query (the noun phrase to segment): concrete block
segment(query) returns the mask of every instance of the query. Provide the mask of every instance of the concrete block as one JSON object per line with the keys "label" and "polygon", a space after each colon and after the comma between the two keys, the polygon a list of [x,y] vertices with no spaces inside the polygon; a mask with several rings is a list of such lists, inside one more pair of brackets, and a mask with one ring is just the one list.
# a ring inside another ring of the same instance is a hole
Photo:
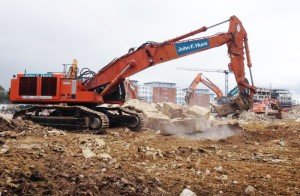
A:
{"label": "concrete block", "polygon": [[170,125],[170,120],[166,115],[158,114],[154,114],[156,113],[150,114],[148,112],[147,121],[147,127],[155,130],[161,130],[161,131],[166,127]]}
{"label": "concrete block", "polygon": [[171,122],[174,125],[184,133],[190,133],[202,131],[207,127],[206,122],[198,118],[175,118],[177,119],[172,119]]}
{"label": "concrete block", "polygon": [[188,107],[187,114],[188,114],[198,117],[205,118],[203,119],[208,119],[210,115],[210,110],[207,108],[202,107],[200,106],[195,105],[191,106],[189,109]]}
{"label": "concrete block", "polygon": [[146,102],[141,101],[136,99],[130,99],[121,107],[131,107],[141,110],[145,113],[152,112],[158,112],[158,110],[150,104]]}
{"label": "concrete block", "polygon": [[164,103],[163,106],[162,113],[166,115],[170,118],[172,119],[174,118],[178,118],[183,117],[183,108],[180,106],[174,103],[168,102]]}

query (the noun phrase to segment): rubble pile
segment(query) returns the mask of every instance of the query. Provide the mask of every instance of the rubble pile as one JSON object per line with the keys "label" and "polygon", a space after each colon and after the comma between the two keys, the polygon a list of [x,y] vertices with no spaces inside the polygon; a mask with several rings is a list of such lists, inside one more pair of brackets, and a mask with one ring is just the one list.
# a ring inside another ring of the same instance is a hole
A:
{"label": "rubble pile", "polygon": [[298,121],[299,123],[300,121],[300,106],[296,106],[292,108],[288,113],[288,118],[294,120]]}
{"label": "rubble pile", "polygon": [[191,133],[196,132],[202,131],[210,127],[211,121],[214,121],[210,114],[210,110],[206,108],[194,105],[195,106],[188,107],[175,104],[170,102],[166,102],[157,104],[153,103],[151,104],[134,99],[126,101],[123,107],[132,107],[139,110],[143,111],[146,117],[146,127],[151,129],[158,130],[164,135],[181,134]]}
{"label": "rubble pile", "polygon": [[265,121],[269,119],[270,119],[269,117],[264,114],[257,114],[251,111],[244,111],[240,113],[239,116],[239,120],[250,121]]}
{"label": "rubble pile", "polygon": [[[148,120],[147,125],[148,129],[137,132],[133,132],[125,128],[110,128],[103,134],[96,134],[76,132],[69,132],[49,127],[43,127],[29,121],[15,120],[0,118],[0,186],[0,195],[72,195],[76,194],[105,195],[238,195],[246,194],[251,195],[299,195],[299,157],[294,155],[300,154],[300,122],[283,119],[279,120],[275,123],[267,118],[248,112],[242,113],[239,120],[227,118],[213,119],[209,111],[205,108],[196,106],[188,107],[178,106],[171,103],[151,104],[136,101],[135,106],[144,112]],[[160,128],[157,124],[162,123],[171,126],[172,131],[176,130],[181,133],[188,128],[202,129],[196,126],[210,127],[211,121],[217,124],[223,120],[229,131],[234,132],[234,126],[227,126],[229,121],[241,121],[246,122],[241,133],[219,138],[223,134],[229,132],[219,127],[214,130],[195,133],[187,135],[166,137],[159,134],[157,130],[168,130],[164,127]],[[199,141],[197,134],[207,134],[211,136],[202,135],[203,140]],[[216,139],[212,139],[211,134],[216,134]],[[132,103],[124,107],[132,107]],[[148,128],[157,126],[157,129]]]}
{"label": "rubble pile", "polygon": [[46,137],[49,136],[60,135],[64,135],[65,133],[64,131],[60,130],[50,127],[42,126],[30,121],[18,119],[11,119],[5,118],[0,116],[0,137],[13,138],[21,136],[31,136],[33,135]]}
{"label": "rubble pile", "polygon": [[0,132],[7,131],[9,131],[15,129],[16,126],[15,125],[10,119],[0,116]]}
{"label": "rubble pile", "polygon": [[[243,134],[239,134],[220,140],[201,140],[185,139],[185,137],[165,137],[150,129],[134,132],[124,128],[118,128],[108,129],[105,134],[95,134],[72,132],[66,132],[56,129],[38,126],[25,122],[31,129],[24,130],[22,135],[4,140],[0,135],[0,193],[6,195],[68,195],[79,194],[102,195],[219,195],[233,195],[254,194],[271,195],[275,194],[286,195],[299,195],[299,158],[294,155],[300,153],[299,143],[300,123],[288,124],[287,120],[285,125],[272,126],[262,123],[252,125],[249,123]],[[44,134],[35,133],[40,129]],[[18,130],[10,132],[22,133]]]}

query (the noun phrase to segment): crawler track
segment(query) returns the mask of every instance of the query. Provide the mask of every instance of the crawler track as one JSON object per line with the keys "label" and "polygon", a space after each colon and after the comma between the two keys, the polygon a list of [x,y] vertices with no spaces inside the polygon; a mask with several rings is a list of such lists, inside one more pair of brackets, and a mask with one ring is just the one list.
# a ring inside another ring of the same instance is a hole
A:
{"label": "crawler track", "polygon": [[40,106],[34,106],[24,110],[19,111],[14,114],[13,118],[17,118],[20,117],[24,119],[32,121],[42,125],[47,126],[58,127],[68,129],[92,129],[97,131],[101,131],[106,130],[109,126],[109,118],[103,113],[91,109],[83,106],[47,106],[44,105]]}
{"label": "crawler track", "polygon": [[90,129],[94,131],[103,131],[110,127],[126,127],[134,131],[137,131],[144,127],[145,121],[144,114],[140,111],[136,109],[132,108],[125,108],[115,107],[111,108],[103,107],[95,107],[91,108],[83,106],[56,106],[38,105],[16,112],[12,118],[16,118],[20,117],[24,119],[29,120],[44,126],[49,126],[62,128],[67,129]]}
{"label": "crawler track", "polygon": [[110,121],[110,127],[126,127],[132,130],[133,131],[137,131],[143,128],[145,124],[145,117],[142,111],[138,110],[134,108],[122,107],[114,107],[110,108],[104,107],[96,107],[98,108],[93,108],[94,110],[99,111],[106,114],[108,117]]}

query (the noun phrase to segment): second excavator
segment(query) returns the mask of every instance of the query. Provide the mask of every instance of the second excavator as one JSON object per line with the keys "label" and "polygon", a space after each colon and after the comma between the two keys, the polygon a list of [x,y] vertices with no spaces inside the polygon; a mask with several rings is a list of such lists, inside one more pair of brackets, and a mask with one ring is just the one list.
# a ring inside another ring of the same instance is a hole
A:
{"label": "second excavator", "polygon": [[208,78],[204,77],[202,73],[198,73],[190,85],[186,92],[185,99],[186,104],[189,105],[191,99],[197,87],[200,83],[202,83],[210,89],[216,94],[217,98],[217,99],[221,99],[223,97],[223,93],[220,88],[211,81]]}
{"label": "second excavator", "polygon": [[[114,126],[123,126],[128,127],[133,130],[139,130],[143,125],[144,120],[142,112],[131,108],[112,107],[105,107],[100,104],[109,103],[120,104],[124,103],[125,97],[124,83],[125,78],[158,64],[197,53],[224,45],[227,45],[228,53],[230,60],[230,68],[234,74],[239,90],[239,94],[233,104],[226,106],[232,109],[227,112],[233,112],[237,110],[247,110],[251,108],[252,102],[252,98],[256,88],[254,87],[251,70],[252,65],[249,51],[247,33],[240,20],[236,16],[232,16],[227,20],[222,22],[208,27],[204,26],[192,32],[161,42],[147,42],[136,48],[132,48],[124,55],[113,60],[96,73],[87,68],[78,74],[78,68],[71,69],[69,74],[65,74],[60,72],[36,73],[21,73],[11,79],[10,98],[11,102],[17,104],[32,104],[33,107],[15,113],[14,117],[21,117],[44,125],[57,126],[73,126],[89,128],[98,131]],[[229,22],[229,27],[227,32],[215,34],[215,35],[191,39],[190,37],[227,22]],[[244,59],[246,59],[251,79],[249,83],[245,75],[245,66]]]}

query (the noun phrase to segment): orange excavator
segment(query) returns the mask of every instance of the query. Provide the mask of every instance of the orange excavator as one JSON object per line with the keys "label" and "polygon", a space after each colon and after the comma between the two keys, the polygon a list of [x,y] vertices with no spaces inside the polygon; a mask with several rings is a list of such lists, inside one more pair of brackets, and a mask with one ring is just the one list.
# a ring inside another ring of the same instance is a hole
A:
{"label": "orange excavator", "polygon": [[130,99],[138,99],[137,87],[134,86],[131,81],[127,78],[124,81],[124,85],[126,96]]}
{"label": "orange excavator", "polygon": [[223,97],[223,93],[220,88],[211,81],[208,78],[204,77],[202,73],[198,73],[190,85],[186,92],[185,99],[186,104],[188,105],[190,102],[190,100],[196,89],[200,82],[201,83],[202,83],[210,89],[216,94],[217,98],[221,98]]}
{"label": "orange excavator", "polygon": [[[234,74],[239,90],[239,94],[233,103],[225,107],[231,108],[230,112],[237,110],[247,110],[251,108],[253,95],[256,88],[254,87],[251,70],[252,65],[249,51],[247,33],[240,20],[236,16],[232,16],[227,20],[208,27],[204,26],[194,31],[160,43],[156,42],[147,42],[136,48],[132,48],[124,55],[113,60],[96,73],[86,68],[76,75],[77,69],[70,70],[75,73],[75,77],[69,77],[65,74],[60,72],[36,73],[21,73],[11,79],[10,98],[11,102],[17,104],[35,104],[31,107],[14,113],[14,118],[21,117],[43,125],[68,127],[87,128],[98,131],[115,126],[124,126],[134,130],[138,130],[143,126],[144,120],[144,116],[141,111],[132,108],[116,107],[105,107],[100,104],[109,103],[120,104],[124,103],[125,97],[124,82],[125,78],[129,77],[143,70],[162,63],[225,45],[227,45],[228,53],[230,60],[230,68]],[[228,31],[210,36],[190,39],[190,37],[227,22],[229,22],[229,26]],[[251,83],[249,83],[245,76],[245,68],[244,59],[246,59],[250,74]]]}
{"label": "orange excavator", "polygon": [[280,105],[277,100],[271,98],[267,98],[261,101],[257,101],[253,103],[253,108],[251,110],[256,113],[260,114],[264,113],[268,115],[273,115],[278,119],[282,119],[282,109]]}

